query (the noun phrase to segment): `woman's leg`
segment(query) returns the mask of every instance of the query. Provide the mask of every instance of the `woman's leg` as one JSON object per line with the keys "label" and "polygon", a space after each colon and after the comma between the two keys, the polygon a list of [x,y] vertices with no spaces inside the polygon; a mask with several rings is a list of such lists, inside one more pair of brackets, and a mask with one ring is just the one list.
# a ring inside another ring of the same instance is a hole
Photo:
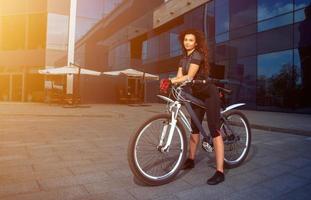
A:
{"label": "woman's leg", "polygon": [[[189,158],[193,160],[195,159],[196,152],[197,148],[198,143],[199,145],[200,139],[200,135],[198,127],[197,127],[192,119],[191,118],[191,123],[192,133],[190,137],[189,144]],[[200,107],[193,105],[192,104],[192,108],[200,123],[201,125],[203,120],[205,114],[205,110]]]}
{"label": "woman's leg", "polygon": [[[198,129],[194,123],[192,119],[191,121],[192,133],[190,137],[189,144],[189,153],[188,158],[184,164],[183,167],[183,169],[189,169],[193,168],[195,164],[194,161],[196,156],[197,146],[199,144],[200,138],[199,130]],[[194,111],[194,112],[198,118],[198,120],[199,120],[201,124],[204,117],[205,111],[205,110],[199,107],[194,106],[192,107]]]}
{"label": "woman's leg", "polygon": [[213,185],[217,184],[223,181],[224,181],[224,149],[224,145],[222,136],[220,130],[220,100],[217,88],[213,85],[209,85],[209,89],[208,91],[209,95],[209,99],[208,97],[205,102],[207,107],[207,119],[210,132],[213,138],[213,142],[216,160],[216,171],[214,175],[210,178],[207,181],[208,184]]}
{"label": "woman's leg", "polygon": [[218,136],[214,138],[213,137],[213,142],[215,154],[216,160],[216,170],[222,172],[223,174],[224,164],[224,146],[223,139],[221,135]]}
{"label": "woman's leg", "polygon": [[190,159],[194,160],[196,155],[197,145],[199,144],[200,138],[200,134],[198,133],[195,133],[191,134],[189,142],[189,159]]}

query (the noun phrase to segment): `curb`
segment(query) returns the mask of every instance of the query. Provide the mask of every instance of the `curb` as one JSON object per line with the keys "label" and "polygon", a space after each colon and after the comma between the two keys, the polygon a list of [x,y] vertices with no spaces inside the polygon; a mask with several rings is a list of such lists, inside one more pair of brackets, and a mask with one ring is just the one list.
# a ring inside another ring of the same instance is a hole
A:
{"label": "curb", "polygon": [[295,135],[306,136],[311,136],[311,132],[310,131],[294,129],[283,128],[268,126],[253,124],[250,125],[252,129],[256,129],[261,130],[275,132],[291,134]]}

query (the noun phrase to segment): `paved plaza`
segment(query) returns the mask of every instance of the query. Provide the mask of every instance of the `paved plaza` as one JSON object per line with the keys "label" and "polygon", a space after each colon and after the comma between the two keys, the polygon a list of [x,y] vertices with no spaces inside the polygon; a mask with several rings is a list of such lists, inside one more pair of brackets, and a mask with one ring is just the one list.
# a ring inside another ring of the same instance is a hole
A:
{"label": "paved plaza", "polygon": [[[143,106],[113,105],[94,105],[82,108],[64,108],[57,105],[10,103],[0,103],[0,200],[46,200],[75,199],[79,200],[116,199],[138,200],[145,199],[169,200],[212,199],[309,199],[311,194],[311,127],[311,115],[305,115],[282,113],[273,113],[253,111],[244,111],[253,125],[252,145],[248,158],[241,167],[225,171],[226,181],[216,186],[210,186],[206,184],[206,179],[213,174],[215,165],[212,153],[208,154],[200,150],[198,154],[197,165],[193,170],[180,172],[176,180],[166,185],[154,187],[146,186],[136,181],[130,171],[127,161],[127,147],[129,138],[143,121],[150,117],[163,111],[166,106],[159,104],[151,104]],[[275,130],[284,130],[284,132],[275,132]]]}

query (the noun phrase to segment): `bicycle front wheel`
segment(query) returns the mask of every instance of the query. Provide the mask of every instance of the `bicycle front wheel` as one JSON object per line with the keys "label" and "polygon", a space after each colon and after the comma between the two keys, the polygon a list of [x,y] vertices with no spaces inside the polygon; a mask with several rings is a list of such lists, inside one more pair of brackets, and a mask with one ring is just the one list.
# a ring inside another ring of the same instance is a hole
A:
{"label": "bicycle front wheel", "polygon": [[163,151],[162,147],[166,144],[171,126],[170,121],[172,115],[164,114],[159,115],[155,116],[148,120],[140,127],[136,133],[130,140],[128,148],[128,159],[131,170],[135,176],[141,181],[149,185],[161,185],[172,181],[179,171],[182,163],[183,163],[186,156],[187,145],[186,138],[186,133],[183,127],[178,120],[174,131],[172,141],[167,151]]}
{"label": "bicycle front wheel", "polygon": [[224,163],[227,168],[233,168],[239,166],[246,158],[248,154],[250,148],[251,142],[251,131],[248,120],[244,114],[238,111],[234,110],[225,114],[221,126],[221,131],[223,135],[224,147]]}

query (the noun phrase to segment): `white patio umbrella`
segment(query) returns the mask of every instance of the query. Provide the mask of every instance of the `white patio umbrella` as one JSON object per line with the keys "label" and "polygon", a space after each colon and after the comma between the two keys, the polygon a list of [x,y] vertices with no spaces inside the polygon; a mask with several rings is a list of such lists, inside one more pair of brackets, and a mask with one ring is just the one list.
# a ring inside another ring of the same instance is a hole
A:
{"label": "white patio umbrella", "polygon": [[[67,66],[59,67],[55,68],[50,66],[46,66],[48,67],[45,69],[38,70],[39,74],[50,75],[60,75],[75,74],[79,74],[79,67],[73,66]],[[90,75],[97,76],[101,75],[101,72],[95,71],[96,70],[91,70],[83,68],[80,68],[80,74]]]}
{"label": "white patio umbrella", "polygon": [[102,74],[103,73],[93,70],[91,70],[83,68],[80,66],[76,64],[71,64],[71,66],[56,67],[56,68],[51,66],[47,66],[46,69],[38,70],[39,75],[40,74],[47,75],[71,75],[69,74],[77,75],[77,84],[78,86],[76,91],[73,96],[73,101],[72,99],[73,104],[75,104],[78,96],[79,94],[80,76],[81,75],[87,75],[98,76]]}
{"label": "white patio umbrella", "polygon": [[130,68],[122,70],[114,71],[103,72],[104,75],[117,76],[121,75],[122,74],[123,74],[130,77],[140,77],[144,79],[153,80],[158,80],[159,78],[159,76],[147,73],[133,69]]}

